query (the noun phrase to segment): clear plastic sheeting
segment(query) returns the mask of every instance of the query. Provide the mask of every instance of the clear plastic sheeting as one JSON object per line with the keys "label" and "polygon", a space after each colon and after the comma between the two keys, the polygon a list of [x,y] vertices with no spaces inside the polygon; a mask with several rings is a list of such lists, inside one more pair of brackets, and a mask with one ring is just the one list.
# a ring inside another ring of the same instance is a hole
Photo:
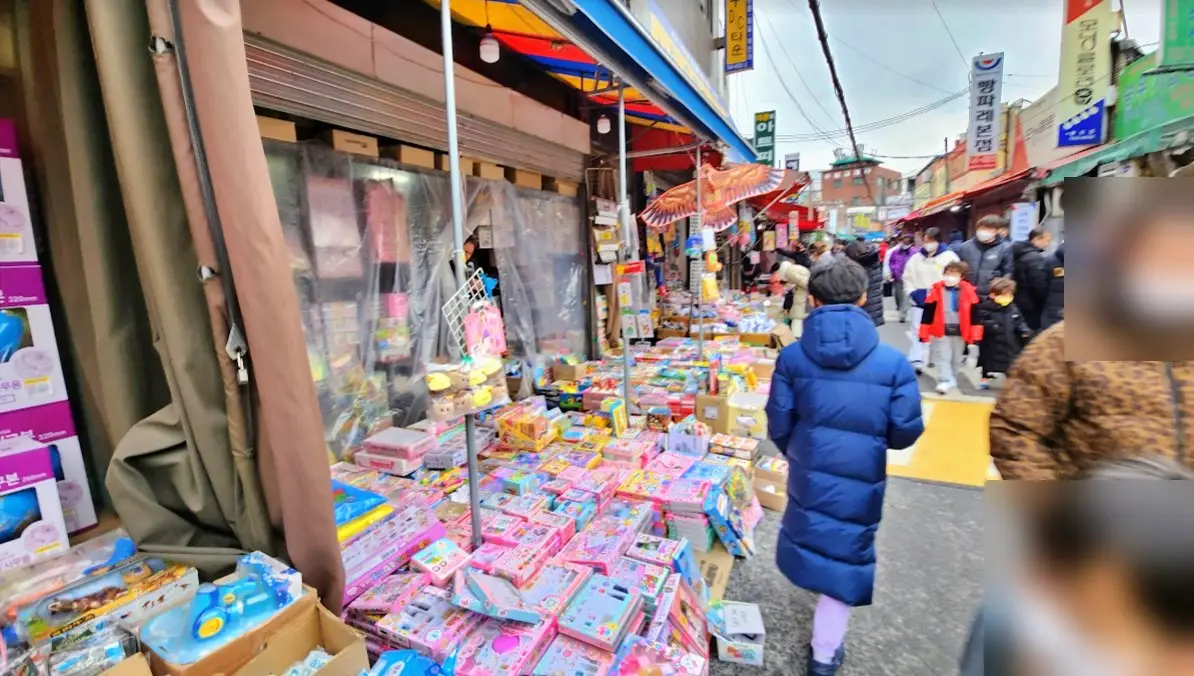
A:
{"label": "clear plastic sheeting", "polygon": [[[429,401],[423,381],[427,363],[457,357],[440,309],[455,290],[454,255],[448,173],[409,168],[386,160],[338,152],[318,143],[264,142],[285,238],[290,247],[295,284],[302,304],[312,374],[319,396],[329,448],[338,459],[391,419],[395,425],[408,425],[423,418]],[[516,188],[511,182],[464,178],[465,236],[489,226],[510,355],[534,364],[559,353],[585,354],[587,321],[584,235],[577,200],[549,193]]]}

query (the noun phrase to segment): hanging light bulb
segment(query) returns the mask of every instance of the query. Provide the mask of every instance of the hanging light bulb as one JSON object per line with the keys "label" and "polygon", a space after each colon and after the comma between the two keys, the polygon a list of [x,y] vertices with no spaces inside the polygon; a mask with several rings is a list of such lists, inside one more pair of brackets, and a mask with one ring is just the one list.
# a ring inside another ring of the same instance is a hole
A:
{"label": "hanging light bulb", "polygon": [[611,129],[611,122],[608,116],[602,114],[597,121],[597,129],[598,133],[603,135],[609,133]]}
{"label": "hanging light bulb", "polygon": [[487,24],[485,34],[480,43],[480,57],[483,62],[491,64],[499,61],[500,55],[500,46],[493,34],[491,27]]}

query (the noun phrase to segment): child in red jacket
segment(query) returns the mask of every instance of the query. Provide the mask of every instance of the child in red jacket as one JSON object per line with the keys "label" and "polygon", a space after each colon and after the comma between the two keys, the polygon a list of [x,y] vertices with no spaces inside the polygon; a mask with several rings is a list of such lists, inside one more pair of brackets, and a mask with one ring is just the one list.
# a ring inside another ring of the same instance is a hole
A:
{"label": "child in red jacket", "polygon": [[948,263],[944,269],[943,281],[936,283],[926,294],[919,336],[922,343],[929,343],[933,360],[939,367],[937,392],[944,395],[957,386],[956,374],[962,365],[966,348],[981,341],[983,328],[975,314],[979,300],[975,287],[964,279],[969,268],[963,261]]}

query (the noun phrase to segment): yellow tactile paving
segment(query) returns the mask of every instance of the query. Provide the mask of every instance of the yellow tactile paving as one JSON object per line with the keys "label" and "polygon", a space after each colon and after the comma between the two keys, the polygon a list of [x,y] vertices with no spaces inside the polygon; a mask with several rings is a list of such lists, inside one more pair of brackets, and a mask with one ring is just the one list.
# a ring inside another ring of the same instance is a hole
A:
{"label": "yellow tactile paving", "polygon": [[889,452],[888,474],[894,476],[966,486],[981,487],[989,480],[998,478],[990,459],[989,450],[988,425],[993,403],[983,402],[960,402],[937,399],[923,402],[923,411],[926,422],[926,432],[910,450]]}

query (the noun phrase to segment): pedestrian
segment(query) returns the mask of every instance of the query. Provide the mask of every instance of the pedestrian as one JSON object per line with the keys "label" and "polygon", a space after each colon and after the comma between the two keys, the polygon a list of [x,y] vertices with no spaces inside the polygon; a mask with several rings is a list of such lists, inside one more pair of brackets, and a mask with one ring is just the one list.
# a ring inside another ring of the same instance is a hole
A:
{"label": "pedestrian", "polygon": [[980,297],[985,297],[989,292],[990,281],[997,277],[1014,277],[1014,267],[1011,243],[1000,238],[998,234],[999,230],[1007,226],[1007,220],[999,216],[990,215],[978,220],[975,237],[963,243],[957,251],[958,257],[970,267],[967,279],[976,289]]}
{"label": "pedestrian", "polygon": [[817,241],[809,245],[808,251],[812,264],[808,266],[810,271],[814,271],[819,266],[824,266],[833,262],[834,258],[830,252],[827,244],[822,241]]}
{"label": "pedestrian", "polygon": [[907,357],[917,373],[922,372],[925,365],[926,345],[920,341],[920,326],[923,314],[924,300],[930,288],[943,279],[945,266],[959,260],[956,254],[943,247],[940,229],[931,226],[922,233],[922,244],[920,250],[910,257],[905,267],[904,276],[904,290],[908,296],[910,307],[909,315],[910,323],[908,334],[910,345]]}
{"label": "pedestrian", "polygon": [[1040,329],[1044,330],[1064,320],[1064,288],[1065,284],[1064,247],[1063,241],[1051,256],[1045,258],[1044,269],[1047,280],[1047,289],[1041,315]]}
{"label": "pedestrian", "polygon": [[846,257],[861,266],[868,274],[869,281],[866,304],[862,307],[872,318],[876,326],[881,326],[885,324],[883,294],[883,260],[877,248],[863,241],[856,241],[849,244],[845,250]]}
{"label": "pedestrian", "polygon": [[815,612],[807,673],[811,676],[833,676],[845,658],[845,639],[851,608],[872,604],[876,562],[875,535],[881,520],[886,477],[886,450],[908,448],[923,434],[919,388],[913,370],[898,351],[882,343],[870,316],[860,308],[866,301],[869,279],[864,269],[851,261],[838,261],[812,272],[808,290],[815,308],[805,320],[803,339],[779,352],[766,409],[769,437],[790,461],[789,496],[777,543],[777,566],[794,585],[820,594]]}
{"label": "pedestrian", "polygon": [[957,251],[965,241],[964,233],[959,228],[953,228],[950,233],[949,248],[957,254]]}
{"label": "pedestrian", "polygon": [[1006,375],[1012,364],[1034,333],[1013,300],[1017,294],[1017,282],[1007,278],[992,279],[989,297],[981,301],[977,310],[982,329],[982,338],[979,344],[978,366],[981,372],[980,389],[989,389],[991,379],[997,374]]}
{"label": "pedestrian", "polygon": [[967,267],[964,262],[957,261],[946,264],[942,281],[936,283],[925,296],[919,336],[922,343],[929,343],[932,357],[939,370],[937,393],[946,394],[958,385],[957,374],[963,364],[966,348],[980,341],[982,337],[983,324],[977,322],[976,312],[979,298],[974,287],[966,279]]}
{"label": "pedestrian", "polygon": [[1016,284],[1015,304],[1022,314],[1026,323],[1034,332],[1041,329],[1041,317],[1048,292],[1049,280],[1046,269],[1046,251],[1050,243],[1051,235],[1048,230],[1038,227],[1031,230],[1026,241],[1020,241],[1012,243],[1012,253],[1014,274],[1013,278]]}
{"label": "pedestrian", "polygon": [[914,240],[911,235],[903,235],[895,246],[891,247],[885,260],[884,269],[884,276],[892,285],[892,295],[896,303],[900,323],[906,323],[908,316],[908,311],[910,304],[905,291],[904,280],[905,269],[909,260],[915,253],[913,246]]}
{"label": "pedestrian", "polygon": [[1137,456],[1145,449],[1190,465],[1194,460],[1188,453],[1191,428],[1194,423],[1194,361],[1065,361],[1065,322],[1049,327],[1030,342],[1012,366],[1005,386],[992,412],[990,424],[990,452],[1003,479],[1053,480],[1073,478],[1107,460]]}
{"label": "pedestrian", "polygon": [[787,288],[784,304],[788,322],[793,335],[797,340],[801,337],[804,320],[808,312],[808,288],[810,273],[808,268],[788,260],[781,260],[776,276]]}

